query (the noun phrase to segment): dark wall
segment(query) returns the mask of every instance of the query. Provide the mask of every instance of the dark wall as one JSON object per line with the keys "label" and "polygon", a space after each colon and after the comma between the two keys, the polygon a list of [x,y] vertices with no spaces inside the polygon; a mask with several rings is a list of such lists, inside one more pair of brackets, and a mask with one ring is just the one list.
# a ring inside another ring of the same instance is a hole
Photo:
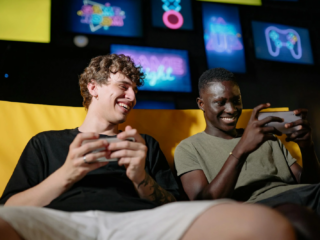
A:
{"label": "dark wall", "polygon": [[[137,99],[164,100],[174,100],[178,109],[197,108],[195,100],[197,96],[197,80],[203,71],[207,69],[206,59],[203,40],[201,2],[193,1],[193,10],[195,31],[172,31],[164,29],[152,28],[151,23],[150,1],[143,0],[143,6],[144,38],[127,38],[87,35],[89,39],[89,45],[82,49],[76,47],[73,43],[73,38],[76,34],[63,31],[64,22],[63,11],[65,0],[52,0],[52,11],[51,44],[0,41],[0,100],[56,105],[81,106],[82,100],[79,93],[78,76],[88,64],[91,58],[100,55],[109,53],[109,48],[111,43],[181,49],[188,50],[194,92],[190,94],[152,93],[140,92]],[[244,103],[244,108],[252,108],[261,103],[270,102],[274,108],[286,106],[293,110],[302,107],[309,109],[309,119],[312,124],[317,151],[320,157],[320,128],[317,124],[320,120],[320,48],[318,44],[320,40],[320,0],[301,0],[297,3],[264,1],[263,7],[245,6],[239,6],[246,55],[247,73],[238,75]],[[307,28],[309,29],[315,62],[315,66],[291,64],[259,60],[255,58],[252,35],[251,20],[265,21]],[[9,78],[4,78],[5,73],[9,74]]]}

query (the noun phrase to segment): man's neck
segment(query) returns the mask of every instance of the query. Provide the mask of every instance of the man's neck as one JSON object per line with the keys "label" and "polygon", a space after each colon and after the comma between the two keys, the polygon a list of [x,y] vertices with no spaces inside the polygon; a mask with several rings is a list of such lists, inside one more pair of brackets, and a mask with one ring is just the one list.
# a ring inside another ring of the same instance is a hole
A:
{"label": "man's neck", "polygon": [[236,137],[238,137],[237,130],[235,129],[231,132],[225,132],[221,130],[211,126],[210,127],[207,123],[206,127],[205,132],[210,135],[217,137],[219,137],[225,139],[232,139]]}
{"label": "man's neck", "polygon": [[118,126],[118,124],[114,124],[109,122],[99,115],[89,110],[88,111],[88,112],[85,119],[83,123],[79,128],[80,133],[81,132],[93,132],[97,133],[111,136],[116,135],[119,133]]}

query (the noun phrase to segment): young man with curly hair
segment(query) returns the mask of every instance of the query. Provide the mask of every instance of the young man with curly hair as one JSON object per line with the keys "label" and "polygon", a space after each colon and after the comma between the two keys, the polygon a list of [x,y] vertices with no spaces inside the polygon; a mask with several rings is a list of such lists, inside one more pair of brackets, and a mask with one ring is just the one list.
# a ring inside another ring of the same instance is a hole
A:
{"label": "young man with curly hair", "polygon": [[[294,233],[289,223],[277,213],[259,206],[244,206],[225,200],[214,202],[213,201],[174,203],[179,196],[178,187],[158,143],[150,136],[139,133],[128,125],[123,132],[119,131],[118,124],[124,122],[136,102],[137,87],[143,83],[143,75],[140,67],[136,67],[131,59],[125,55],[112,55],[94,57],[80,78],[80,87],[84,105],[88,112],[83,124],[78,128],[59,131],[49,131],[38,134],[29,141],[5,190],[0,202],[6,206],[0,208],[0,236],[4,239],[108,239],[189,239],[217,237],[219,239],[294,239]],[[96,162],[101,157],[120,159],[115,162]],[[124,141],[108,143],[108,137],[116,137]],[[274,229],[270,232],[264,227],[267,223]],[[135,142],[125,141],[128,138],[134,138]],[[101,148],[100,152],[93,151]],[[89,142],[84,140],[98,140]]]}

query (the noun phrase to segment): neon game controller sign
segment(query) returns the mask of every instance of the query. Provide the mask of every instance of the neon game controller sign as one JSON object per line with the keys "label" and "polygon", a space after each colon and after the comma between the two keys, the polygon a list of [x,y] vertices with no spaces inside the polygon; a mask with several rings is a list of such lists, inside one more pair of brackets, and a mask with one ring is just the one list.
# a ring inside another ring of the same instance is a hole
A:
{"label": "neon game controller sign", "polygon": [[181,0],[162,0],[163,4],[162,7],[165,12],[164,13],[162,18],[163,22],[168,28],[173,29],[179,29],[183,25],[184,21],[182,14],[180,13],[181,9],[182,8],[180,4]]}
{"label": "neon game controller sign", "polygon": [[293,58],[298,59],[302,58],[302,51],[301,40],[299,35],[296,31],[292,29],[282,30],[276,27],[272,26],[271,26],[267,28],[266,27],[265,34],[269,54],[274,57],[278,57],[280,53],[280,50],[284,47],[289,49]]}
{"label": "neon game controller sign", "polygon": [[118,27],[122,27],[124,24],[124,19],[126,18],[125,13],[121,8],[116,6],[112,6],[107,2],[103,4],[88,0],[84,0],[82,8],[77,13],[78,16],[82,16],[80,22],[84,24],[88,24],[92,33],[102,28],[107,31],[111,26]]}
{"label": "neon game controller sign", "polygon": [[206,49],[210,51],[215,51],[220,53],[225,52],[231,53],[233,51],[242,50],[244,45],[240,42],[241,34],[236,32],[236,28],[231,24],[226,23],[226,22],[223,18],[219,17],[213,17],[210,19],[209,28],[209,33],[204,34],[204,38],[207,42],[206,45]]}

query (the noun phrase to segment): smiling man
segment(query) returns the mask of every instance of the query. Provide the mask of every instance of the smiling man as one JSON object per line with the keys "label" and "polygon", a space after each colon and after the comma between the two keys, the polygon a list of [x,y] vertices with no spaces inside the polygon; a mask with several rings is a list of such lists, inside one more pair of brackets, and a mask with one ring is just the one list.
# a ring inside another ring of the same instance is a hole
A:
{"label": "smiling man", "polygon": [[[279,214],[266,208],[257,206],[242,206],[230,200],[199,202],[175,202],[179,195],[178,186],[156,140],[147,135],[140,134],[129,126],[121,133],[117,125],[124,122],[136,102],[137,87],[143,83],[143,75],[140,67],[135,66],[132,60],[128,56],[112,54],[93,58],[79,80],[84,107],[89,111],[81,127],[59,131],[51,131],[40,133],[31,139],[24,150],[0,201],[5,206],[0,208],[0,239],[46,240],[51,239],[107,239],[111,240],[126,239],[208,239],[215,236],[219,239],[289,240],[294,239],[294,233],[289,223]],[[101,157],[119,159],[114,162],[96,162]],[[109,143],[110,137],[116,137],[124,141]],[[267,223],[274,229],[271,233],[264,228]],[[135,142],[126,141],[127,138],[134,138]],[[238,218],[246,213],[239,223]],[[93,151],[101,148],[100,152]],[[265,218],[259,219],[260,214]]]}
{"label": "smiling man", "polygon": [[[199,108],[203,111],[206,124],[205,130],[182,141],[175,150],[175,163],[178,175],[182,182],[185,191],[191,200],[204,199],[210,199],[231,198],[235,200],[253,203],[261,203],[273,207],[286,203],[296,204],[309,207],[316,211],[320,216],[320,191],[319,184],[308,185],[320,182],[320,167],[314,149],[310,126],[306,118],[307,110],[301,109],[293,111],[297,115],[301,115],[302,119],[285,125],[289,128],[299,126],[297,130],[287,136],[287,141],[294,141],[299,145],[303,159],[303,170],[280,141],[274,136],[282,134],[273,127],[264,126],[268,123],[273,121],[280,122],[284,120],[277,117],[269,117],[258,121],[258,114],[262,109],[270,107],[269,103],[260,105],[253,109],[252,115],[246,129],[235,129],[243,108],[240,89],[232,73],[222,68],[217,68],[205,71],[199,80],[199,96],[197,100]],[[314,216],[318,226],[316,239],[320,238],[319,225],[319,218]],[[284,213],[291,207],[285,208]]]}

